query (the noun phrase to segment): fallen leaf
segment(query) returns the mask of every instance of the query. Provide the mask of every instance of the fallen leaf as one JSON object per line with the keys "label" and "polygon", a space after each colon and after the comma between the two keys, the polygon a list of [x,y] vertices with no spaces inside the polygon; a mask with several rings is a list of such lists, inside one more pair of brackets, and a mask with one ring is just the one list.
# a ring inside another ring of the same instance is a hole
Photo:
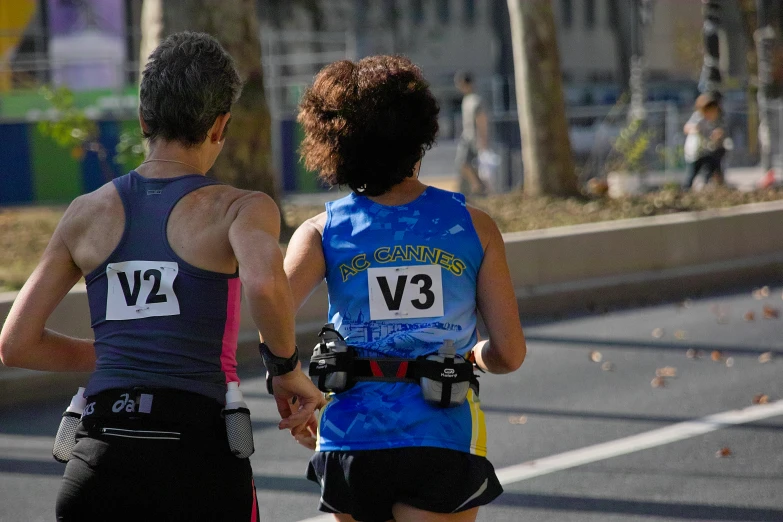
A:
{"label": "fallen leaf", "polygon": [[665,367],[656,369],[656,376],[659,377],[672,377],[672,378],[677,376],[677,369],[673,367]]}
{"label": "fallen leaf", "polygon": [[678,330],[674,332],[674,336],[679,340],[685,340],[687,336],[687,332],[684,330]]}
{"label": "fallen leaf", "polygon": [[762,300],[764,297],[761,292],[761,289],[754,289],[752,293],[753,298],[756,300]]}
{"label": "fallen leaf", "polygon": [[771,352],[766,352],[761,354],[758,358],[759,363],[765,364],[766,363],[771,362],[771,361],[773,357],[773,353]]}
{"label": "fallen leaf", "polygon": [[716,457],[719,458],[724,458],[729,457],[732,455],[732,451],[727,447],[723,447],[725,448],[722,448],[716,452]]}
{"label": "fallen leaf", "polygon": [[756,405],[761,404],[766,404],[769,402],[769,398],[767,395],[763,394],[758,394],[754,396],[752,400],[752,404]]}
{"label": "fallen leaf", "polygon": [[743,317],[745,321],[750,322],[751,322],[755,320],[755,314],[753,311],[749,311],[745,313]]}
{"label": "fallen leaf", "polygon": [[780,314],[780,310],[776,308],[772,307],[766,304],[763,308],[763,316],[765,319],[769,319],[778,318]]}
{"label": "fallen leaf", "polygon": [[524,414],[519,416],[510,416],[508,420],[509,420],[509,423],[516,425],[521,425],[526,423],[527,422],[527,418]]}
{"label": "fallen leaf", "polygon": [[665,379],[662,377],[654,377],[651,382],[651,386],[654,388],[661,388],[665,387]]}
{"label": "fallen leaf", "polygon": [[592,351],[589,353],[589,357],[592,362],[596,362],[597,363],[601,361],[602,359],[602,355],[600,352],[596,351]]}
{"label": "fallen leaf", "polygon": [[686,351],[686,356],[690,359],[697,359],[701,357],[702,355],[701,351],[697,350],[691,348]]}
{"label": "fallen leaf", "polygon": [[662,328],[655,328],[652,332],[652,337],[658,339],[659,339],[663,337],[665,332]]}
{"label": "fallen leaf", "polygon": [[734,358],[732,357],[728,357],[727,359],[726,357],[725,363],[726,367],[732,367],[734,364]]}
{"label": "fallen leaf", "polygon": [[612,363],[608,361],[602,364],[601,369],[605,371],[614,371],[615,367],[616,366]]}
{"label": "fallen leaf", "polygon": [[765,286],[760,289],[760,293],[764,298],[769,297],[770,293],[770,289],[769,286]]}
{"label": "fallen leaf", "polygon": [[711,352],[711,359],[716,362],[720,362],[723,358],[723,356],[722,352],[716,350]]}

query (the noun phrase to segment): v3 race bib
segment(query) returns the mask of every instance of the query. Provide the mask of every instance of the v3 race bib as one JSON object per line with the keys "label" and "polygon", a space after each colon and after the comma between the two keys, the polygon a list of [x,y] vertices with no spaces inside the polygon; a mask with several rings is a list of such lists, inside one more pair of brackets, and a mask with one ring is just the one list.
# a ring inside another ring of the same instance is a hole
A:
{"label": "v3 race bib", "polygon": [[369,268],[367,272],[368,276],[370,311],[370,320],[421,318],[431,318],[444,316],[442,269],[441,265],[416,265],[409,266],[374,268]]}

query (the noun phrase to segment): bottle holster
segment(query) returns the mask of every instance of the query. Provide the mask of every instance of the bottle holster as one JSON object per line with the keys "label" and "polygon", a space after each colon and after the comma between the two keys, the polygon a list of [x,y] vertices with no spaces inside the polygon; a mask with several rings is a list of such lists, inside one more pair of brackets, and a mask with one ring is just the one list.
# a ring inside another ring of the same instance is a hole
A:
{"label": "bottle holster", "polygon": [[387,358],[359,358],[355,347],[341,344],[339,352],[330,348],[330,344],[322,341],[315,348],[309,364],[309,374],[313,382],[321,391],[329,393],[340,393],[350,389],[358,382],[409,382],[419,384],[425,401],[440,407],[449,407],[461,405],[466,399],[468,390],[472,388],[477,396],[479,391],[479,383],[472,363],[459,355],[443,357],[436,353],[415,359]]}

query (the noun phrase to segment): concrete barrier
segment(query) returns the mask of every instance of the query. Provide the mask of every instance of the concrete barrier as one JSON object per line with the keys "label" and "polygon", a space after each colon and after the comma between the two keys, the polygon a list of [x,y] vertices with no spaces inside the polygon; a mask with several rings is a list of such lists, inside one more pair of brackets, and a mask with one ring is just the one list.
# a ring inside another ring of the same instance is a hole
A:
{"label": "concrete barrier", "polygon": [[[772,202],[722,209],[505,234],[506,253],[523,317],[537,317],[599,309],[619,305],[647,303],[693,295],[708,287],[711,291],[754,282],[765,282],[783,275],[783,246],[777,239],[783,236],[783,202]],[[0,367],[0,403],[57,394],[67,396],[86,376],[70,374],[57,375]],[[52,315],[47,325],[60,332],[79,337],[91,337],[89,314],[85,290],[82,286],[70,292]],[[314,344],[315,334],[326,319],[327,301],[325,286],[321,285],[299,312],[297,319],[297,342],[306,356]],[[255,349],[257,333],[247,310],[243,307],[238,357],[240,361],[257,356]],[[16,293],[0,294],[0,317],[5,318]]]}

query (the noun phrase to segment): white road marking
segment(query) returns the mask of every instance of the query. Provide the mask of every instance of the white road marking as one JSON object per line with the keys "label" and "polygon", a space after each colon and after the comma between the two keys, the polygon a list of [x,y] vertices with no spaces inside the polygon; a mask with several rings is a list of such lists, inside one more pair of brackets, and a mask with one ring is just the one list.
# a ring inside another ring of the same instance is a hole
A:
{"label": "white road marking", "polygon": [[500,469],[496,473],[502,485],[510,484],[566,469],[687,439],[727,427],[756,421],[783,414],[783,400],[768,404],[752,406],[741,410],[734,410],[712,415],[695,420],[679,423],[662,428],[631,436],[574,450]]}
{"label": "white road marking", "polygon": [[[675,424],[639,434],[602,443],[499,469],[495,471],[502,485],[507,485],[570,468],[683,440],[701,435],[727,427],[749,423],[777,416],[783,415],[783,399],[769,404],[751,406],[741,410],[733,410],[708,416],[698,419]],[[316,517],[305,519],[298,522],[334,522],[332,515],[322,515]]]}

